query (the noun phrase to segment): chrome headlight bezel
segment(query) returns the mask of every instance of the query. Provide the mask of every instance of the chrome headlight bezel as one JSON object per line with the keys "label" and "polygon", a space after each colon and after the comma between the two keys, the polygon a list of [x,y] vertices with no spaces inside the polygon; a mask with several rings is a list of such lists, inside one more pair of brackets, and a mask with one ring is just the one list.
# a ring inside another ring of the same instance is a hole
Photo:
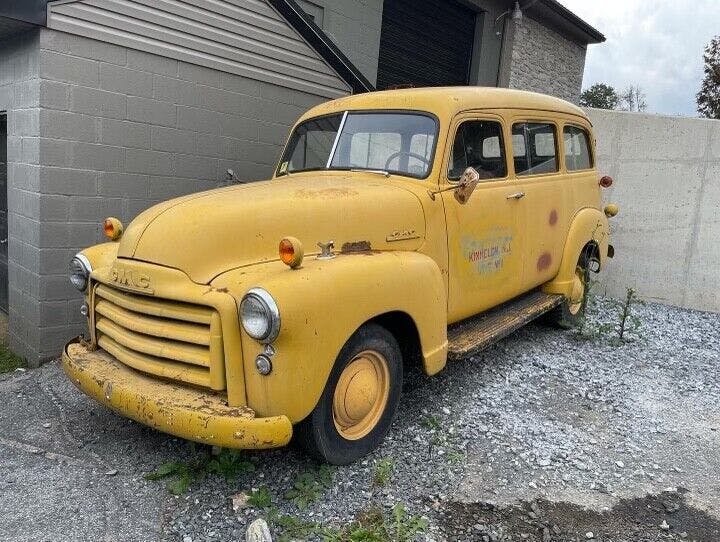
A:
{"label": "chrome headlight bezel", "polygon": [[92,266],[87,257],[80,253],[78,253],[70,260],[68,267],[68,276],[71,283],[75,288],[82,292],[88,291],[89,277],[92,271]]}
{"label": "chrome headlight bezel", "polygon": [[[251,288],[243,297],[240,303],[239,312],[240,321],[244,330],[249,336],[263,344],[267,344],[271,343],[278,337],[281,326],[281,320],[278,306],[272,296],[265,290],[261,288]],[[263,318],[264,322],[262,327],[250,321],[253,319]]]}

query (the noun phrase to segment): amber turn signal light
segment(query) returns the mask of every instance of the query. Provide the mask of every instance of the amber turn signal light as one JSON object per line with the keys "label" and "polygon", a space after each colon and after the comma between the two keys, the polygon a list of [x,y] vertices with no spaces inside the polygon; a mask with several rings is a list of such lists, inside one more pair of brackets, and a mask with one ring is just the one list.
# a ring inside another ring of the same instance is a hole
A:
{"label": "amber turn signal light", "polygon": [[103,232],[106,237],[112,241],[116,241],[122,236],[124,228],[120,220],[114,217],[108,217],[103,223]]}
{"label": "amber turn signal light", "polygon": [[616,204],[611,203],[606,206],[605,205],[604,211],[605,215],[609,218],[616,216],[619,212],[619,206]]}
{"label": "amber turn signal light", "polygon": [[607,188],[611,187],[614,181],[613,181],[612,177],[608,176],[604,176],[599,180],[599,185],[603,188]]}
{"label": "amber turn signal light", "polygon": [[279,253],[281,261],[292,269],[298,268],[302,263],[304,255],[304,250],[300,241],[293,237],[286,237],[281,240],[279,246]]}

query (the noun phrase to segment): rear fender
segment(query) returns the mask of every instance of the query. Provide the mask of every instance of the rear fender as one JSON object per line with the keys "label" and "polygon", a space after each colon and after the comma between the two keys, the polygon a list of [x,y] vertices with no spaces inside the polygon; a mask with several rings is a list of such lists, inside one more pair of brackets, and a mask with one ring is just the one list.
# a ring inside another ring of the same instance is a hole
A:
{"label": "rear fender", "polygon": [[295,423],[305,418],[317,404],[340,350],[353,333],[366,322],[389,312],[403,312],[411,317],[418,331],[425,371],[432,374],[442,369],[446,362],[447,338],[446,293],[440,270],[432,259],[416,252],[366,252],[353,254],[340,254],[328,261],[308,257],[299,269],[293,270],[276,261],[224,274],[213,282],[214,288],[227,288],[239,301],[248,289],[258,287],[266,289],[274,298],[279,308],[281,319],[281,332],[272,346],[275,352],[272,357],[273,371],[267,376],[259,375],[255,365],[255,360],[265,347],[242,332],[242,346],[248,404],[260,417],[275,413],[286,415]]}
{"label": "rear fender", "polygon": [[592,208],[585,208],[576,214],[571,224],[565,245],[559,272],[553,280],[545,284],[542,289],[547,293],[569,295],[572,291],[572,285],[576,267],[582,252],[589,243],[595,243],[598,248],[598,254],[599,268],[602,269],[607,258],[609,238],[609,227],[607,218],[600,210]]}

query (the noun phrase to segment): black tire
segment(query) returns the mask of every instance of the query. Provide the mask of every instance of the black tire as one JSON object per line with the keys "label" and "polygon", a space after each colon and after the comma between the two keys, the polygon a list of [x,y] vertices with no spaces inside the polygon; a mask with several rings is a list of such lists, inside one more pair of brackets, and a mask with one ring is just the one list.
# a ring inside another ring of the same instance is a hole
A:
{"label": "black tire", "polygon": [[587,304],[590,278],[589,265],[589,257],[584,251],[576,267],[582,270],[584,288],[583,295],[579,310],[572,310],[573,304],[570,299],[566,297],[561,305],[550,311],[543,317],[543,322],[549,325],[563,329],[572,329],[577,327],[585,317],[585,312]]}
{"label": "black tire", "polygon": [[[403,362],[400,348],[396,339],[388,330],[379,325],[371,323],[363,326],[353,334],[340,351],[320,399],[311,414],[294,428],[297,441],[308,454],[323,462],[335,465],[345,465],[355,462],[376,448],[382,441],[391,426],[400,399],[403,377]],[[377,422],[368,434],[355,440],[350,440],[342,436],[336,427],[333,406],[336,387],[345,368],[356,359],[359,354],[366,351],[374,351],[382,355],[386,361],[389,378],[389,391],[384,409]]]}

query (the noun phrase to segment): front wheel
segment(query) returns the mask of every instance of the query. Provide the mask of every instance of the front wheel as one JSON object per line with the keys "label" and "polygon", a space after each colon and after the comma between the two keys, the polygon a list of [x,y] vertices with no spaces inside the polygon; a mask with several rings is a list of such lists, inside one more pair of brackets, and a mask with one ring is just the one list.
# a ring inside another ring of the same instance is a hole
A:
{"label": "front wheel", "polygon": [[573,279],[572,290],[570,296],[565,298],[562,304],[548,313],[544,319],[547,323],[565,329],[570,329],[578,326],[584,317],[587,301],[589,286],[589,261],[587,257],[583,255],[578,262]]}
{"label": "front wheel", "polygon": [[354,462],[374,449],[380,444],[390,427],[400,399],[403,376],[402,356],[398,343],[392,334],[378,324],[366,324],[351,337],[341,350],[319,401],[315,408],[308,417],[297,425],[295,432],[299,442],[306,451],[318,459],[334,465],[345,465]]}

